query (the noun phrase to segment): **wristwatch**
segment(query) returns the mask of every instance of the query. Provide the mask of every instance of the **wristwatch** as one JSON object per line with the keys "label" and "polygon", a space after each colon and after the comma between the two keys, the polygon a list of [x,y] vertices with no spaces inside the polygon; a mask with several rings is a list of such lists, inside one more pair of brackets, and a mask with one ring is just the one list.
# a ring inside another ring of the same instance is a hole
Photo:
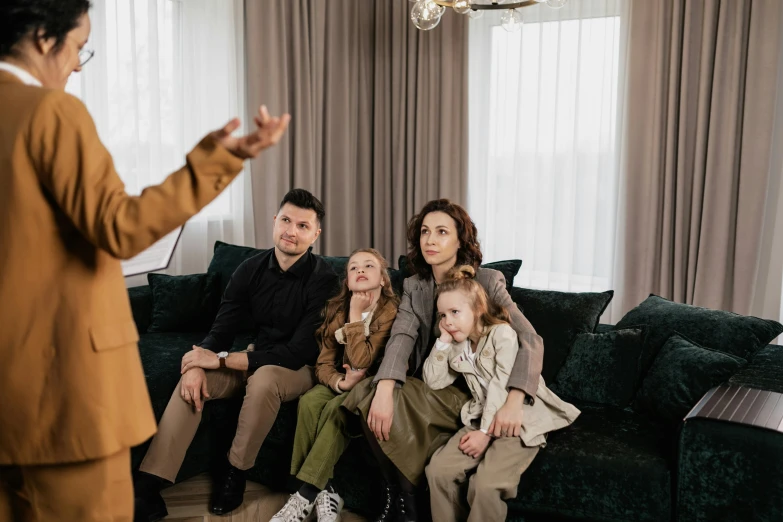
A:
{"label": "wristwatch", "polygon": [[226,360],[229,354],[227,351],[222,351],[217,354],[217,356],[219,360],[219,367],[222,368],[226,368]]}

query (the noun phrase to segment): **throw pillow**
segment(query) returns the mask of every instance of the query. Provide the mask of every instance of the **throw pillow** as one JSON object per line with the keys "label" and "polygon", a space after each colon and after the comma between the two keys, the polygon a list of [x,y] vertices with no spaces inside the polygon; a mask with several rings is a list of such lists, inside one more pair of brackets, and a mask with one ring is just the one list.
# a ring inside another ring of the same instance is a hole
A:
{"label": "throw pillow", "polygon": [[725,353],[749,360],[773,339],[783,332],[783,325],[777,322],[733,313],[677,303],[655,295],[650,295],[646,300],[626,314],[616,325],[614,329],[623,329],[641,325],[648,325],[649,329],[642,355],[642,368],[644,372],[649,368],[656,355],[669,337],[676,331],[700,344]]}
{"label": "throw pillow", "polygon": [[679,423],[709,389],[726,381],[745,364],[745,360],[739,357],[700,346],[678,333],[674,333],[663,345],[643,381],[634,409],[647,412],[664,421],[672,424]]}
{"label": "throw pillow", "polygon": [[[513,286],[514,279],[521,267],[523,260],[507,260],[488,263],[481,265],[481,268],[493,269],[503,273],[507,287]],[[398,258],[398,265],[400,270],[404,275],[403,279],[409,277],[413,274],[408,270],[408,261],[407,256],[403,255]]]}
{"label": "throw pillow", "polygon": [[147,278],[152,292],[153,305],[151,323],[147,331],[151,333],[164,332],[208,332],[216,316],[220,301],[220,292],[217,275],[213,274],[198,274],[177,276],[150,273]]}
{"label": "throw pillow", "polygon": [[213,257],[206,272],[218,275],[219,289],[221,296],[229,282],[230,278],[241,263],[250,258],[265,252],[267,250],[229,244],[219,241],[215,242]]}
{"label": "throw pillow", "polygon": [[552,381],[564,363],[578,334],[594,332],[598,324],[600,317],[613,297],[613,291],[598,293],[570,293],[554,291],[525,289],[511,286],[508,293],[544,341],[544,358],[542,375],[547,383]]}
{"label": "throw pillow", "polygon": [[340,284],[341,284],[346,275],[346,266],[350,257],[344,256],[320,256],[333,270],[337,274]]}
{"label": "throw pillow", "polygon": [[584,333],[578,335],[563,366],[559,371],[551,388],[566,399],[624,408],[630,404],[634,396],[639,379],[640,367],[639,363],[644,337],[644,329],[634,328],[600,334]]}
{"label": "throw pillow", "polygon": [[389,268],[388,271],[392,286],[396,294],[400,297],[402,297],[404,280],[406,277],[402,271],[397,269]]}

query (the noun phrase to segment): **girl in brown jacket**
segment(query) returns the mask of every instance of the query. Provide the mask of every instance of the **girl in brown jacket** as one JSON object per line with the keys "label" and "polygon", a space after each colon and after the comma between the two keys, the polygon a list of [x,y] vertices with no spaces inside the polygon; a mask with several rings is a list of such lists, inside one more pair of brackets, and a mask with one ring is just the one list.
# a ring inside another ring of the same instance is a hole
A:
{"label": "girl in brown jacket", "polygon": [[386,261],[380,253],[373,249],[361,249],[353,252],[346,267],[346,276],[339,294],[327,302],[324,322],[317,332],[321,349],[315,371],[319,383],[300,399],[291,468],[291,474],[303,481],[303,485],[271,520],[271,522],[298,522],[308,517],[315,507],[319,522],[337,522],[343,504],[342,500],[332,487],[330,482],[334,467],[347,445],[351,435],[348,426],[348,412],[340,409],[347,392],[367,376],[375,373],[395,319],[399,300],[392,290]]}

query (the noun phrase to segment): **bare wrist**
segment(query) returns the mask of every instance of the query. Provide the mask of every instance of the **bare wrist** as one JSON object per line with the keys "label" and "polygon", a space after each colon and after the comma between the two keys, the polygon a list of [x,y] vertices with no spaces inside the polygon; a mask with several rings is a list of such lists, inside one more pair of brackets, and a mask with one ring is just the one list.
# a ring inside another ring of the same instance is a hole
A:
{"label": "bare wrist", "polygon": [[377,387],[377,392],[386,393],[391,393],[393,390],[396,383],[393,379],[383,379],[378,382]]}
{"label": "bare wrist", "polygon": [[226,368],[230,369],[235,370],[243,371],[249,369],[249,362],[248,358],[247,353],[239,352],[231,352],[226,359]]}
{"label": "bare wrist", "polygon": [[509,390],[508,396],[506,402],[520,407],[524,404],[525,397],[527,396],[525,392],[515,388]]}

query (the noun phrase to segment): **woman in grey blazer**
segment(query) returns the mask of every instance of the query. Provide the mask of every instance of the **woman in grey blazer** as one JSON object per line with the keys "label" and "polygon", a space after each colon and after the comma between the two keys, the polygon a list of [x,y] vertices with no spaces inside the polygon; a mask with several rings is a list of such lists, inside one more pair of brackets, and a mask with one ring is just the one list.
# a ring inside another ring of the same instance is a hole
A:
{"label": "woman in grey blazer", "polygon": [[509,296],[503,275],[499,271],[479,268],[482,258],[475,225],[464,208],[445,199],[431,201],[408,223],[409,261],[415,275],[404,280],[403,295],[380,368],[374,379],[367,379],[355,387],[342,405],[361,417],[370,445],[374,449],[387,482],[385,506],[378,521],[392,520],[396,513],[399,520],[417,521],[414,490],[421,480],[427,461],[461,426],[460,409],[471,398],[468,391],[456,384],[434,392],[421,379],[422,366],[439,334],[435,298],[437,286],[454,265],[472,265],[476,271],[476,279],[485,289],[489,297],[509,311],[512,328],[517,332],[520,346],[509,381],[509,395],[505,405],[498,410],[490,431],[496,436],[519,437],[522,420],[522,406],[535,400],[543,362],[543,341]]}

